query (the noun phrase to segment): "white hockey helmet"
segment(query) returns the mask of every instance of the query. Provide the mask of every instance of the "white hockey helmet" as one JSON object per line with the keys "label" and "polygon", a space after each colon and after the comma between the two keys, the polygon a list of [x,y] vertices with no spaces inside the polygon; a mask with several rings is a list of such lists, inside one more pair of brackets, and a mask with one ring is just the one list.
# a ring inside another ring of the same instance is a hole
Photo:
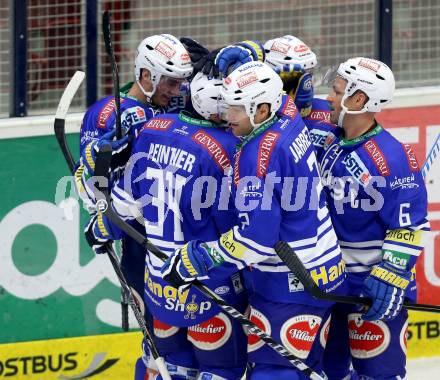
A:
{"label": "white hockey helmet", "polygon": [[[135,61],[135,77],[136,81],[145,95],[150,100],[156,90],[162,76],[166,76],[178,79],[184,79],[188,77],[192,74],[193,70],[189,54],[181,42],[175,37],[169,34],[152,35],[144,39],[138,46]],[[140,75],[143,68],[148,69],[151,75],[152,91],[146,92],[140,84]]]}
{"label": "white hockey helmet", "polygon": [[269,66],[261,62],[249,62],[234,70],[230,75],[223,80],[223,85],[220,90],[219,101],[228,106],[244,106],[247,115],[250,119],[250,121],[254,128],[258,127],[254,120],[258,105],[265,103],[270,104],[270,113],[269,117],[266,121],[272,119],[282,104],[283,86],[283,82],[277,73]]}
{"label": "white hockey helmet", "polygon": [[286,35],[274,39],[268,40],[264,45],[266,56],[265,63],[269,64],[273,69],[282,71],[285,65],[299,65],[303,71],[313,69],[317,64],[317,58],[315,53],[301,40],[291,35]]}
{"label": "white hockey helmet", "polygon": [[213,114],[218,114],[218,106],[217,101],[222,84],[221,80],[206,75],[199,71],[192,80],[190,84],[191,101],[193,106],[197,113],[207,119]]}
{"label": "white hockey helmet", "polygon": [[345,89],[346,98],[352,95],[359,89],[366,94],[369,99],[364,106],[363,112],[380,112],[384,106],[390,103],[393,97],[395,89],[395,81],[393,73],[389,67],[385,63],[371,58],[358,57],[349,59],[347,61],[340,64],[337,70],[337,75],[343,78],[347,81],[347,85]]}

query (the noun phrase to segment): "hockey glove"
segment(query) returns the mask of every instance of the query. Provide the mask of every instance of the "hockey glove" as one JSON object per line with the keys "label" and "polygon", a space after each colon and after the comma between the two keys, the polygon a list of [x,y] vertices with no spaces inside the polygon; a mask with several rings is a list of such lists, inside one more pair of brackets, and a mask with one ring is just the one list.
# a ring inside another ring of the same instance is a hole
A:
{"label": "hockey glove", "polygon": [[202,45],[196,41],[190,38],[186,37],[182,37],[181,39],[180,37],[180,42],[184,45],[189,54],[192,64],[194,65],[207,55],[209,54],[209,50]]}
{"label": "hockey glove", "polygon": [[87,169],[88,175],[93,176],[98,152],[103,145],[108,144],[112,145],[112,155],[111,170],[113,171],[122,169],[128,160],[131,150],[131,136],[125,135],[122,139],[114,141],[113,139],[116,134],[116,130],[114,129],[105,134],[99,139],[91,141],[83,150],[81,154],[81,162],[85,167]]}
{"label": "hockey glove", "polygon": [[394,319],[399,313],[403,304],[405,294],[405,290],[408,286],[411,279],[411,271],[403,269],[398,269],[386,261],[382,261],[379,265],[374,266],[369,276],[365,279],[362,290],[363,295],[372,299],[373,303],[366,313],[361,317],[365,320],[373,321],[374,320],[383,320],[385,321]]}
{"label": "hockey glove", "polygon": [[245,63],[253,61],[259,61],[264,62],[265,56],[264,49],[260,42],[247,40],[233,45],[227,46],[220,50],[216,58],[215,63],[221,75],[225,77],[232,71]]}
{"label": "hockey glove", "polygon": [[311,112],[314,93],[314,89],[312,79],[312,75],[308,73],[304,73],[299,79],[295,92],[292,94],[295,104],[300,111],[302,117],[308,116]]}
{"label": "hockey glove", "polygon": [[208,76],[212,76],[216,78],[219,76],[219,72],[217,66],[215,66],[215,60],[221,48],[220,48],[213,50],[203,57],[197,62],[193,65],[194,69],[194,73],[201,72],[206,75]]}
{"label": "hockey glove", "polygon": [[106,252],[106,246],[112,243],[113,240],[117,240],[122,238],[122,232],[108,220],[106,216],[101,213],[99,213],[93,216],[92,216],[85,228],[84,233],[89,246],[93,249],[95,253],[100,254]]}
{"label": "hockey glove", "polygon": [[161,272],[165,280],[175,287],[183,290],[190,286],[194,280],[200,277],[206,276],[209,270],[213,267],[218,264],[211,255],[211,249],[204,243],[197,240],[193,240],[184,245],[181,249],[176,250],[168,259],[161,268]]}

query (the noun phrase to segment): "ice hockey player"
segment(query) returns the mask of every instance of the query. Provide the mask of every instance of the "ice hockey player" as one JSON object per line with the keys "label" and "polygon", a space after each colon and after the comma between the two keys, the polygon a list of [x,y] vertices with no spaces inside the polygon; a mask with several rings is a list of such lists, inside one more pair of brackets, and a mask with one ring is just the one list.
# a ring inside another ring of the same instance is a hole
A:
{"label": "ice hockey player", "polygon": [[[93,174],[97,151],[105,142],[111,142],[113,149],[112,163],[113,179],[117,179],[119,173],[125,166],[131,152],[130,136],[136,136],[141,127],[155,115],[167,112],[173,99],[180,96],[180,88],[193,71],[189,54],[180,41],[170,34],[161,34],[145,38],[138,46],[135,61],[135,82],[128,83],[121,90],[121,124],[125,134],[123,139],[112,141],[115,134],[115,101],[113,96],[108,96],[98,101],[88,109],[84,117],[80,134],[80,141],[81,159],[77,166],[76,177],[77,189],[88,208],[93,212],[94,206],[94,197],[87,185],[83,186],[88,177]],[[128,237],[123,237],[122,242],[122,256],[121,265],[124,275],[132,288],[143,298],[144,282],[145,250]],[[136,365],[142,373],[146,370],[141,359]],[[143,231],[143,227],[133,220],[132,224],[138,231]],[[147,312],[146,319],[151,319]],[[94,251],[101,252],[98,247]],[[86,230],[92,225],[88,224]]]}
{"label": "ice hockey player", "polygon": [[[174,252],[162,268],[163,277],[173,283],[188,285],[194,278],[207,276],[221,268],[233,271],[252,265],[251,276],[253,291],[251,298],[251,318],[296,355],[317,371],[321,370],[323,348],[320,342],[320,335],[328,322],[330,304],[313,299],[279,259],[272,247],[280,240],[287,241],[295,250],[321,288],[330,292],[336,290],[343,293],[345,274],[344,265],[320,184],[315,154],[308,131],[299,114],[279,118],[275,115],[282,103],[283,84],[279,76],[272,68],[261,62],[249,62],[239,67],[223,80],[223,86],[220,92],[221,106],[234,134],[240,137],[241,143],[235,157],[232,189],[241,222],[213,242],[193,240]],[[248,341],[248,355],[253,367],[249,375],[251,379],[299,379],[304,377],[290,363],[266,346],[255,335],[250,335]],[[295,199],[297,193],[301,195],[301,200]]]}
{"label": "ice hockey player", "polygon": [[[423,234],[430,229],[427,220],[427,194],[414,151],[410,145],[400,143],[378,123],[375,117],[392,100],[395,84],[393,73],[387,65],[375,59],[358,57],[350,59],[339,65],[328,97],[331,107],[331,121],[341,127],[327,136],[320,165],[331,217],[346,264],[350,294],[372,298],[373,305],[366,311],[354,306],[335,305],[332,313],[330,331],[325,354],[325,371],[330,379],[405,379],[407,311],[401,307],[405,298],[415,302],[416,290],[414,266],[423,246]],[[355,371],[350,374],[350,361]]]}
{"label": "ice hockey player", "polygon": [[[172,253],[177,248],[186,249],[185,242],[200,238],[209,241],[216,240],[236,223],[236,210],[230,207],[229,182],[225,173],[230,174],[232,158],[238,139],[219,124],[220,120],[217,116],[217,98],[222,82],[197,73],[190,86],[192,103],[196,113],[167,114],[153,118],[143,126],[135,142],[130,162],[121,178],[112,191],[115,209],[123,219],[131,219],[140,215],[144,222],[146,235],[150,241],[166,253]],[[166,360],[170,374],[177,379],[238,379],[244,374],[247,362],[246,347],[247,338],[240,324],[226,315],[211,301],[194,289],[179,292],[162,278],[160,270],[162,262],[150,253],[146,258],[145,277],[145,302],[155,319],[154,324],[155,340],[159,350]],[[243,311],[247,305],[247,298],[240,273],[236,269],[233,273],[219,269],[214,277],[206,281],[207,285],[228,302]],[[101,244],[110,238],[114,239],[120,237],[118,230],[101,216],[93,224],[91,240],[95,239],[95,244]]]}

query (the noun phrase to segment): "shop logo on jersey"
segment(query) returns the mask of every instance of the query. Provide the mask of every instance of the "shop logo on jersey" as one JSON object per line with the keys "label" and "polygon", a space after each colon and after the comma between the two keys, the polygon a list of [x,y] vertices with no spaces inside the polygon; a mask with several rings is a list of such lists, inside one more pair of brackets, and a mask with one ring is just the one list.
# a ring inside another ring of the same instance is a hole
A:
{"label": "shop logo on jersey", "polygon": [[164,56],[169,59],[170,59],[176,54],[176,50],[167,44],[162,41],[161,41],[156,45],[155,50],[157,51]]}
{"label": "shop logo on jersey", "polygon": [[227,342],[231,335],[232,327],[230,320],[225,314],[219,312],[219,314],[206,321],[196,325],[188,327],[188,340],[192,342],[194,346],[202,350],[215,350],[223,346]]}
{"label": "shop logo on jersey", "polygon": [[281,328],[280,335],[282,343],[297,356],[301,359],[306,359],[312,347],[314,340],[317,335],[322,321],[321,317],[314,315],[304,314],[306,315],[299,315],[291,318],[285,322]]}
{"label": "shop logo on jersey", "polygon": [[[251,312],[250,320],[258,327],[264,332],[269,335],[271,335],[271,328],[270,324],[268,320],[261,312],[252,307]],[[248,336],[248,353],[252,352],[262,347],[265,343],[258,336],[254,334],[249,329]]]}
{"label": "shop logo on jersey", "polygon": [[419,169],[419,165],[414,151],[411,145],[407,144],[403,144],[404,150],[407,157],[409,166],[411,171],[413,172],[417,172],[421,169]]}
{"label": "shop logo on jersey", "polygon": [[363,145],[365,149],[373,161],[380,174],[383,176],[388,176],[390,173],[389,168],[387,162],[383,153],[375,141],[371,139],[372,140],[369,140]]}
{"label": "shop logo on jersey", "polygon": [[357,182],[363,186],[366,186],[369,182],[371,175],[370,173],[358,155],[354,150],[344,158],[343,162],[346,168],[351,175],[355,178]]}
{"label": "shop logo on jersey", "polygon": [[361,314],[355,313],[353,314],[349,314],[348,318],[350,346],[350,349],[352,356],[358,359],[362,359],[371,358],[379,355],[385,351],[389,345],[390,341],[390,331],[386,324],[382,321],[365,321],[361,318]]}

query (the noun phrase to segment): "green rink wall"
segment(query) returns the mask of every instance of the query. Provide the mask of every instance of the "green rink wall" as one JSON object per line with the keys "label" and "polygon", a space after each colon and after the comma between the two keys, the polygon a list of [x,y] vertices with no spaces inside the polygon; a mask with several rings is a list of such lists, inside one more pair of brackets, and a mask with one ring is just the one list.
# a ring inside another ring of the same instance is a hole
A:
{"label": "green rink wall", "polygon": [[[115,277],[106,257],[95,256],[82,237],[82,227],[87,220],[87,212],[77,206],[64,209],[54,204],[58,180],[70,174],[55,138],[51,136],[0,139],[1,180],[0,191],[2,198],[0,205],[0,326],[0,343],[4,343],[99,334],[120,331],[120,294]],[[78,153],[79,139],[78,132],[66,136],[73,153]],[[72,198],[69,205],[79,205]],[[71,191],[68,185],[67,194]]]}

